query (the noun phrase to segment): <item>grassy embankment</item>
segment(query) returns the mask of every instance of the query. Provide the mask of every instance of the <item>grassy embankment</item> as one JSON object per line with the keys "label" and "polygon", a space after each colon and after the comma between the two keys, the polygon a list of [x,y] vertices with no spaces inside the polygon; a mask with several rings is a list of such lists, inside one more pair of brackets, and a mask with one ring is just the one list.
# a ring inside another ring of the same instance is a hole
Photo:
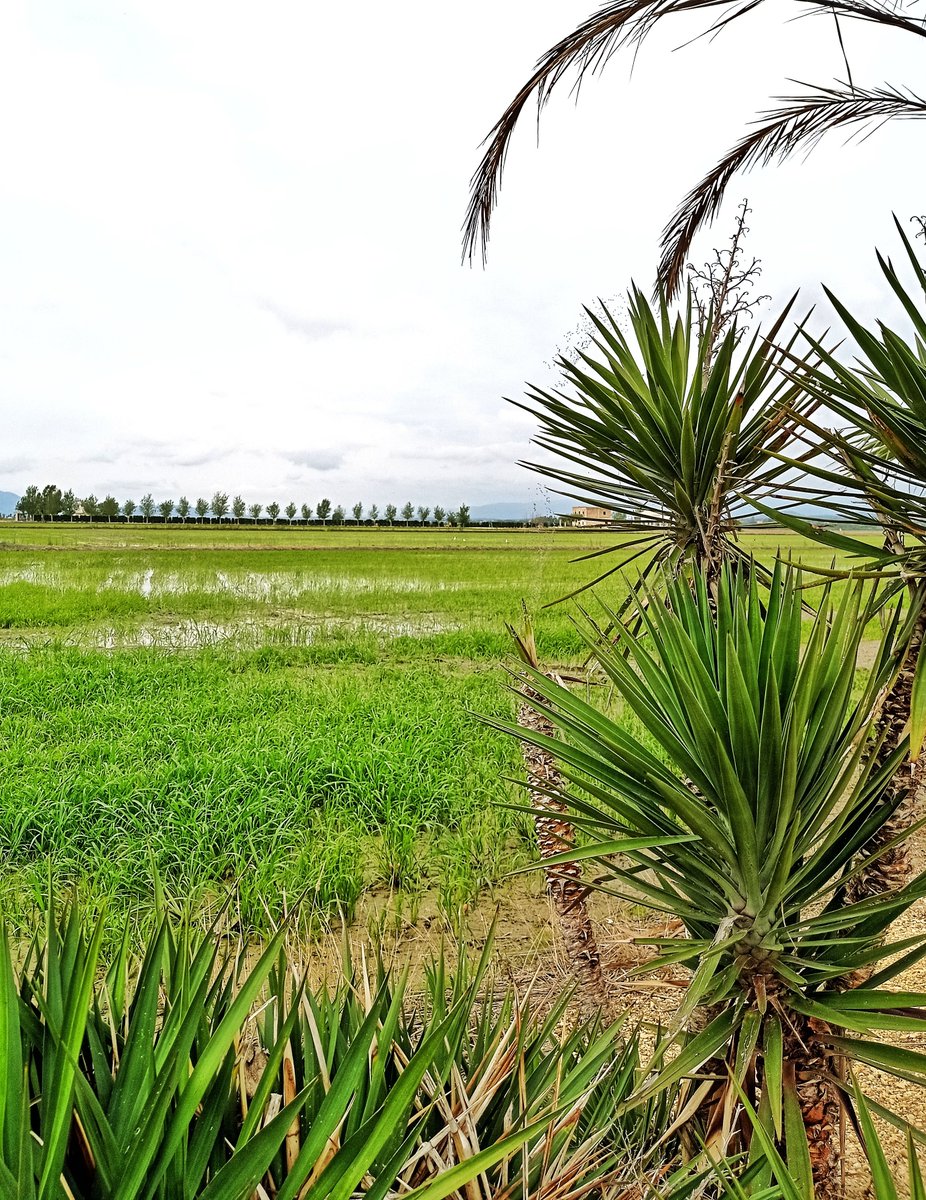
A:
{"label": "grassy embankment", "polygon": [[[606,544],[603,535],[581,532],[246,529],[21,525],[0,530],[0,910],[19,921],[46,892],[49,869],[58,883],[143,913],[149,908],[153,868],[170,895],[208,906],[236,885],[244,924],[259,927],[302,893],[305,916],[350,911],[363,889],[391,889],[409,906],[428,890],[448,915],[528,859],[530,840],[519,817],[497,806],[514,795],[503,776],[518,772],[517,747],[473,720],[472,712],[510,716],[515,708],[501,667],[510,654],[503,621],[517,619],[522,596],[537,614],[538,644],[549,662],[578,660],[583,649],[565,606],[539,610],[607,566],[609,561],[569,562]],[[750,535],[758,556],[769,559],[778,545],[818,564],[831,555],[786,536]],[[626,586],[616,575],[602,588],[612,601]]]}

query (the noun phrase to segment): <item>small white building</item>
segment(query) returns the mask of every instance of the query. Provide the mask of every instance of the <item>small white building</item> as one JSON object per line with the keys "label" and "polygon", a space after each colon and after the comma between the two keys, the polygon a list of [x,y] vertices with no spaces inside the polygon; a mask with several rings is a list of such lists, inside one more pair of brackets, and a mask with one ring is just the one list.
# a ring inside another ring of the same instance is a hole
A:
{"label": "small white building", "polygon": [[587,505],[581,505],[572,507],[572,525],[580,527],[593,527],[612,522],[614,518],[613,510],[599,506]]}

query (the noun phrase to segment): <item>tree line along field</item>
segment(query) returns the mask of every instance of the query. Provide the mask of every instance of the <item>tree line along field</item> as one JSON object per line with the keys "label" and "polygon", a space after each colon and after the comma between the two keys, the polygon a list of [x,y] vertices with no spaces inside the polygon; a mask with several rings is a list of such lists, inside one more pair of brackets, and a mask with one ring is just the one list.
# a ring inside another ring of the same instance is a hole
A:
{"label": "tree line along field", "polygon": [[[466,527],[470,522],[470,507],[464,503],[455,509],[417,505],[407,500],[401,507],[393,503],[385,504],[381,511],[377,504],[354,503],[349,509],[343,504],[333,505],[328,497],[315,504],[290,502],[249,503],[241,496],[216,491],[211,498],[199,497],[193,503],[185,496],[178,501],[167,499],[157,501],[150,492],[137,503],[131,499],[119,500],[109,493],[101,500],[92,494],[81,500],[70,488],[64,491],[55,484],[47,484],[43,489],[32,483],[15,504],[15,513],[29,520],[54,521],[139,521],[146,524],[153,522],[206,522],[261,523],[274,525],[278,522],[308,524],[315,522],[340,526],[350,521],[355,525],[366,524],[376,526],[380,521],[389,526],[409,524]],[[2,493],[7,497],[13,498],[12,493]]]}
{"label": "tree line along field", "polygon": [[[427,891],[447,917],[533,858],[532,835],[522,816],[503,806],[518,798],[519,750],[514,741],[478,722],[476,714],[510,720],[516,707],[503,667],[512,654],[505,622],[518,620],[522,598],[534,614],[540,653],[550,665],[582,662],[584,647],[566,604],[542,607],[597,576],[610,560],[571,561],[609,545],[605,533],[568,531],[295,531],[285,536],[230,530],[15,525],[3,531],[0,582],[0,906],[12,921],[24,923],[53,880],[92,899],[144,915],[150,908],[155,874],[168,895],[208,911],[233,889],[243,925],[260,931],[297,901],[305,922],[352,910],[365,890],[388,890],[412,905]],[[779,532],[747,534],[743,540],[764,560],[780,553],[828,565],[831,553]],[[615,574],[599,590],[610,603],[623,598],[626,582]]]}

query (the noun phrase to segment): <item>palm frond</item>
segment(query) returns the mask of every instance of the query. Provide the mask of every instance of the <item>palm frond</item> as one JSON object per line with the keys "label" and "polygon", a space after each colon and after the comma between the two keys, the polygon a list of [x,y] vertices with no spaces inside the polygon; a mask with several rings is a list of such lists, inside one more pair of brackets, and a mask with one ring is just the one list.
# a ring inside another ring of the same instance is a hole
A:
{"label": "palm frond", "polygon": [[[487,135],[485,153],[470,182],[470,197],[463,228],[463,258],[472,261],[478,248],[485,265],[489,231],[512,135],[529,101],[536,100],[538,119],[558,84],[574,69],[577,77],[572,89],[577,92],[585,75],[601,71],[621,47],[638,47],[663,18],[700,10],[722,10],[701,36],[714,34],[758,7],[762,0],[618,0],[617,4],[607,4],[540,56],[534,71]],[[672,296],[679,288],[685,264],[684,255],[700,225],[714,213],[729,179],[744,163],[731,167],[738,155],[758,161],[770,161],[791,151],[764,151],[754,144],[762,131],[743,139],[690,194],[667,228],[660,280]],[[806,14],[825,13],[926,37],[926,26],[887,0],[800,0]],[[845,94],[865,104],[874,101],[898,108],[922,102],[917,97],[887,88],[868,91],[851,89]],[[835,125],[878,118],[879,113],[836,120]],[[885,121],[895,116],[920,114],[899,111],[879,114]],[[802,135],[796,144],[813,144]],[[703,215],[692,221],[703,203]],[[725,163],[729,174],[722,174]]]}
{"label": "palm frond", "polygon": [[577,87],[586,72],[596,73],[605,67],[614,53],[626,44],[640,41],[663,16],[706,8],[734,8],[737,15],[750,10],[760,0],[618,0],[604,6],[551,48],[539,59],[534,73],[519,90],[486,139],[487,149],[471,181],[471,195],[464,227],[464,259],[473,259],[478,245],[485,263],[491,216],[495,208],[510,141],[522,112],[532,98],[536,98],[539,113],[546,105],[555,89],[574,67],[578,73]]}
{"label": "palm frond", "polygon": [[812,12],[831,13],[837,17],[844,17],[895,29],[922,37],[926,37],[926,28],[921,19],[909,16],[903,9],[903,5],[890,0],[807,0],[813,7]]}
{"label": "palm frond", "polygon": [[753,167],[782,161],[800,150],[810,150],[828,132],[849,126],[871,126],[869,134],[889,119],[926,119],[926,100],[909,91],[887,85],[871,89],[846,87],[816,88],[806,94],[783,97],[781,106],[763,113],[757,128],[741,139],[686,196],[663,232],[663,253],[658,274],[669,295],[675,294],[681,284],[693,238],[704,224],[710,222],[719,210],[727,188],[734,176]]}

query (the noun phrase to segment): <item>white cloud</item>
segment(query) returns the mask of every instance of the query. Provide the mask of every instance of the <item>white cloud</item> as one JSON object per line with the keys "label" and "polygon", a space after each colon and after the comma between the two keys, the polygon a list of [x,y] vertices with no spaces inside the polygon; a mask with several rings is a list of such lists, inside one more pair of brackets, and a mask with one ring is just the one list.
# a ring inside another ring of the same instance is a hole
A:
{"label": "white cloud", "polygon": [[[530,117],[512,145],[486,272],[459,265],[459,229],[480,141],[542,51],[586,15],[592,0],[540,0],[532,5],[472,0],[465,10],[412,0],[393,7],[362,0],[351,7],[208,0],[193,5],[133,0],[116,7],[9,2],[0,17],[0,146],[5,178],[0,217],[4,270],[0,282],[0,395],[7,435],[0,487],[20,489],[37,477],[99,494],[125,484],[134,492],[209,494],[218,487],[269,501],[284,487],[310,498],[323,487],[335,502],[365,497],[482,501],[529,496],[536,483],[514,463],[527,454],[532,421],[500,400],[521,395],[525,380],[546,381],[546,363],[579,319],[581,304],[652,278],[660,229],[678,199],[790,77],[827,81],[845,72],[830,23],[783,24],[781,10],[760,11],[718,39],[673,52],[703,21],[669,24],[644,47],[631,80],[629,56],[616,56],[600,80],[588,80],[575,107],[564,90],[545,111],[538,150]],[[889,216],[923,209],[915,125],[886,129],[859,147],[826,142],[808,161],[758,172],[732,190],[753,200],[751,250],[764,259],[763,289],[781,297],[800,284],[817,300],[819,279],[870,313],[886,301],[871,251],[897,244]],[[849,27],[847,37],[856,79],[912,81],[915,61],[903,38]],[[701,240],[704,249],[727,235],[723,227]]]}

